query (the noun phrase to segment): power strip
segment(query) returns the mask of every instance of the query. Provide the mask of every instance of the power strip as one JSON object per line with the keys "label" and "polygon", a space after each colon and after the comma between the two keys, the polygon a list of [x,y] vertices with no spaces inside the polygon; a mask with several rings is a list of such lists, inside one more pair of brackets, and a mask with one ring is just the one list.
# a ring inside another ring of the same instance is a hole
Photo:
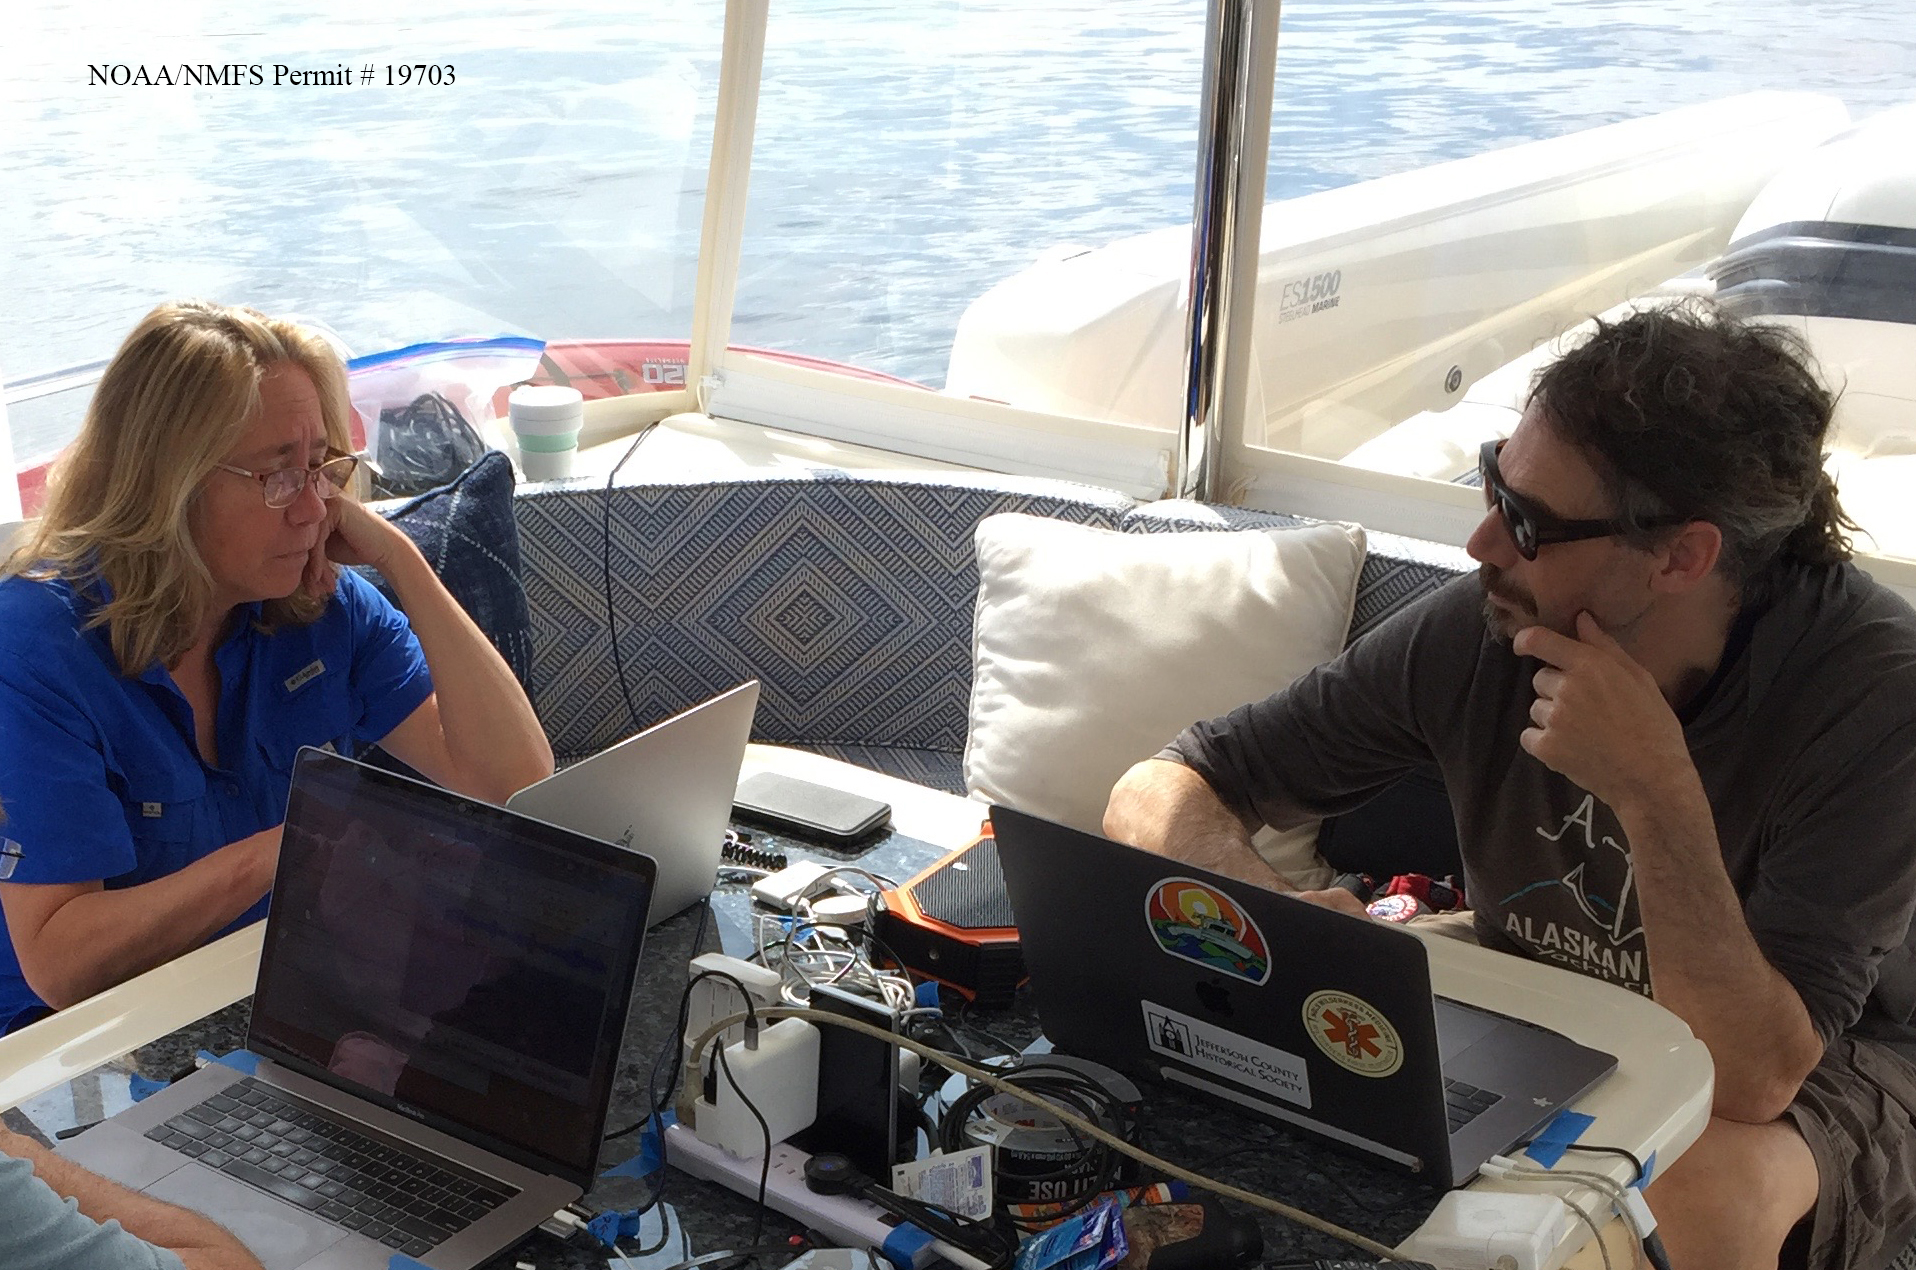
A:
{"label": "power strip", "polygon": [[[811,1191],[804,1181],[804,1167],[810,1155],[782,1142],[774,1146],[765,1194],[767,1206],[834,1240],[850,1246],[883,1250],[899,1224],[875,1204],[849,1195],[826,1196]],[[690,1175],[721,1185],[755,1201],[758,1194],[762,1157],[739,1158],[699,1140],[687,1127],[676,1123],[668,1126],[665,1135],[668,1163]],[[912,1270],[921,1270],[941,1258],[964,1270],[990,1270],[986,1263],[943,1242],[928,1239],[912,1252],[908,1263]]]}

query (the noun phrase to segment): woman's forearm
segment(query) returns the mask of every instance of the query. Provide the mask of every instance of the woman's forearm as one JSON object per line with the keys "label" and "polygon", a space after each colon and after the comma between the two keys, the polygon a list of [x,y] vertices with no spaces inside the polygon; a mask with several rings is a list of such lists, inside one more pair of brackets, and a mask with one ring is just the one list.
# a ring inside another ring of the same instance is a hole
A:
{"label": "woman's forearm", "polygon": [[194,949],[253,906],[270,889],[276,867],[281,830],[275,827],[218,849],[176,872],[150,882],[115,890],[17,883],[0,885],[10,932],[28,985],[51,1006],[62,1009]]}
{"label": "woman's forearm", "polygon": [[384,572],[398,596],[431,670],[446,758],[452,769],[445,783],[474,796],[498,802],[553,772],[553,756],[541,724],[516,677],[486,636],[440,582],[418,550],[409,543],[405,550],[395,550]]}

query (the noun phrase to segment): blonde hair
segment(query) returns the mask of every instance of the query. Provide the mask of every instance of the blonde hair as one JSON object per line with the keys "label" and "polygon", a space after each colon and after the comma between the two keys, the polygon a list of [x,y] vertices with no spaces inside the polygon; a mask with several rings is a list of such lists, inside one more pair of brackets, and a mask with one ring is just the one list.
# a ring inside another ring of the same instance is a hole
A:
{"label": "blonde hair", "polygon": [[[0,571],[0,576],[60,577],[81,590],[103,580],[112,596],[90,616],[88,627],[105,626],[122,674],[136,676],[155,664],[169,664],[189,648],[210,616],[214,583],[191,532],[190,514],[206,478],[241,439],[259,406],[259,380],[273,366],[293,364],[307,372],[317,390],[327,445],[347,452],[351,412],[344,364],[318,333],[249,309],[189,299],[156,307],[129,334],[102,375],[77,438],[52,467],[44,515]],[[327,600],[299,592],[263,604],[261,627],[308,623],[322,614]]]}

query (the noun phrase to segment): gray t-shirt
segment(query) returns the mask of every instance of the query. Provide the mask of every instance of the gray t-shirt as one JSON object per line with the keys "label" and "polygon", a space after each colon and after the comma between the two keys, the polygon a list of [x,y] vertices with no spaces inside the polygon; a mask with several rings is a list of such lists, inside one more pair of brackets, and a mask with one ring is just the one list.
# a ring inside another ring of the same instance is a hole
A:
{"label": "gray t-shirt", "polygon": [[[1759,947],[1798,991],[1823,1041],[1845,1032],[1888,1042],[1916,1058],[1916,954],[1909,929],[1916,904],[1916,612],[1856,567],[1777,566],[1766,603],[1745,610],[1713,682],[1685,712],[1685,736],[1712,807],[1725,866]],[[1280,828],[1350,810],[1416,765],[1437,763],[1449,792],[1480,941],[1649,993],[1651,984],[1627,840],[1609,807],[1519,748],[1540,665],[1487,634],[1477,578],[1468,575],[1409,608],[1278,694],[1186,730],[1163,752],[1201,773],[1235,812]]]}
{"label": "gray t-shirt", "polygon": [[99,1223],[79,1212],[74,1201],[62,1198],[35,1175],[28,1161],[0,1154],[0,1266],[10,1270],[185,1270],[178,1256],[126,1233],[115,1220]]}

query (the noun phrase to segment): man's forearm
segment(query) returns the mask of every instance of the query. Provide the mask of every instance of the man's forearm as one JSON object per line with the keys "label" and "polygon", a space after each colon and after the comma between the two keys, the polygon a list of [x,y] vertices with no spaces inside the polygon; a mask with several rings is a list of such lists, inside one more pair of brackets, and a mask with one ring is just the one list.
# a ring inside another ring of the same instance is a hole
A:
{"label": "man's forearm", "polygon": [[127,1189],[59,1157],[29,1138],[0,1131],[0,1151],[28,1161],[38,1177],[58,1195],[75,1200],[81,1212],[99,1223],[115,1219],[130,1235],[180,1255],[190,1270],[257,1270],[259,1263],[234,1236],[204,1216],[150,1198]]}
{"label": "man's forearm", "polygon": [[1179,763],[1152,758],[1131,767],[1114,787],[1103,819],[1104,832],[1111,838],[1218,873],[1271,889],[1287,891],[1295,889],[1263,860],[1252,847],[1250,831],[1224,804],[1201,775]]}
{"label": "man's forearm", "polygon": [[1824,1051],[1797,991],[1766,959],[1751,932],[1722,862],[1712,811],[1693,772],[1662,795],[1639,806],[1615,809],[1629,842],[1655,1000],[1685,1020],[1710,1051],[1716,1066],[1715,1113],[1727,1119],[1763,1124],[1781,1114]]}
{"label": "man's forearm", "polygon": [[553,772],[553,757],[547,738],[518,680],[486,636],[446,590],[421,554],[409,547],[396,554],[384,573],[395,589],[432,672],[447,757],[457,769],[455,782],[462,792],[498,802]]}
{"label": "man's forearm", "polygon": [[9,918],[24,976],[35,992],[57,1009],[71,1005],[194,949],[257,903],[271,888],[280,832],[278,826],[225,846],[171,874],[137,886],[77,894],[31,930]]}

